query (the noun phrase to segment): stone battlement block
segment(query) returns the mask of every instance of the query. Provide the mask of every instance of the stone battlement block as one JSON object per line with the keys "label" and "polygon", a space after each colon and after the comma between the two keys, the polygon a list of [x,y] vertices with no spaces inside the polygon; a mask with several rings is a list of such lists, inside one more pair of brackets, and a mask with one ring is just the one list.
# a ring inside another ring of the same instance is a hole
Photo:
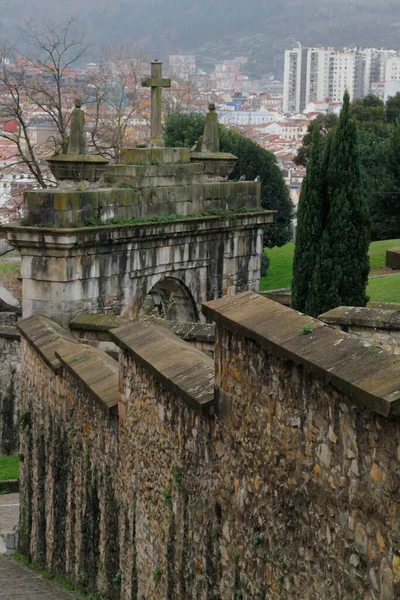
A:
{"label": "stone battlement block", "polygon": [[400,248],[392,248],[394,249],[387,250],[386,253],[386,265],[388,268],[395,269],[400,269]]}

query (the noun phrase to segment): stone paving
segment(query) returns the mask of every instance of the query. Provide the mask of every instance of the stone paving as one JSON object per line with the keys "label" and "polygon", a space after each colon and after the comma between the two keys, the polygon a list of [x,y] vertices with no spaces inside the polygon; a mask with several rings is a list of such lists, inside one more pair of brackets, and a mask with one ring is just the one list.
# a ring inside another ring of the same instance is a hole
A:
{"label": "stone paving", "polygon": [[0,554],[4,554],[6,550],[4,536],[6,533],[10,533],[16,530],[18,524],[19,512],[19,494],[14,494],[0,495]]}
{"label": "stone paving", "polygon": [[66,591],[54,582],[44,579],[31,570],[15,561],[12,557],[0,556],[0,600],[80,600],[80,596],[76,593]]}
{"label": "stone paving", "polygon": [[14,532],[18,524],[19,506],[19,494],[9,494],[0,496],[0,600],[80,600],[80,596],[76,593],[66,591],[53,581],[46,580],[26,567],[20,564],[11,557],[4,555],[6,549],[3,536],[7,533]]}

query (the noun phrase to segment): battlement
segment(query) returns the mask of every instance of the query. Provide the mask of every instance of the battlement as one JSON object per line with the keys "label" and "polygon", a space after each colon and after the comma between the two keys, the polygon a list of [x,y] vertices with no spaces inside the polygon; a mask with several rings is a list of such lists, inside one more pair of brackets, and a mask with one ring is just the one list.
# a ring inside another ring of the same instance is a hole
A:
{"label": "battlement", "polygon": [[[84,575],[93,590],[101,583],[105,596],[114,597],[116,572],[120,569],[125,599],[133,590],[162,597],[180,592],[174,572],[181,572],[187,595],[211,589],[232,598],[236,589],[235,570],[239,561],[241,587],[252,599],[263,586],[271,600],[279,600],[286,595],[276,583],[282,571],[282,556],[297,596],[317,600],[334,597],[339,585],[344,598],[370,583],[372,573],[382,573],[375,583],[378,593],[400,589],[394,533],[398,524],[398,448],[400,444],[398,421],[400,358],[258,295],[250,292],[208,303],[203,310],[216,321],[215,362],[165,329],[151,323],[124,323],[111,334],[119,347],[119,364],[101,351],[70,341],[67,333],[39,315],[21,322],[23,369],[22,413],[26,421],[21,450],[26,455],[22,464],[20,549],[50,570],[62,550],[68,558],[57,569],[75,584]],[[323,556],[329,563],[329,575],[314,566]],[[121,323],[111,318],[97,325],[102,328]],[[45,559],[41,553],[44,534],[48,543]],[[97,556],[102,556],[109,570],[101,569]],[[56,502],[63,510],[49,510]],[[159,572],[157,581],[147,573]]]}

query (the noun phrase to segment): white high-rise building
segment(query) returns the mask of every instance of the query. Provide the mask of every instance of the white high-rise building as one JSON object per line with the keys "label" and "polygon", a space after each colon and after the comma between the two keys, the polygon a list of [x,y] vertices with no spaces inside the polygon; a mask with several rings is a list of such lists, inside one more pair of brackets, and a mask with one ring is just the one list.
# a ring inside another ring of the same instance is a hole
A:
{"label": "white high-rise building", "polygon": [[285,52],[284,83],[283,108],[284,112],[290,112],[301,113],[310,102],[325,100],[328,84],[328,59],[332,49],[328,49],[315,47],[302,47],[300,45]]}
{"label": "white high-rise building", "polygon": [[398,57],[393,57],[389,58],[386,62],[384,79],[386,82],[391,81],[400,81],[400,56],[396,56]]}
{"label": "white high-rise building", "polygon": [[354,91],[356,63],[356,57],[355,53],[345,52],[335,52],[330,55],[329,60],[329,77],[328,96],[332,102],[341,102],[345,92],[347,90],[352,100],[354,96]]}
{"label": "white high-rise building", "polygon": [[371,48],[354,48],[337,51],[332,48],[304,47],[299,46],[285,52],[284,92],[283,103],[283,112],[300,113],[309,105],[316,102],[324,101],[328,98],[333,102],[341,102],[345,91],[349,92],[351,100],[364,97],[371,93],[372,82],[383,81],[400,80],[400,54],[395,51]]}

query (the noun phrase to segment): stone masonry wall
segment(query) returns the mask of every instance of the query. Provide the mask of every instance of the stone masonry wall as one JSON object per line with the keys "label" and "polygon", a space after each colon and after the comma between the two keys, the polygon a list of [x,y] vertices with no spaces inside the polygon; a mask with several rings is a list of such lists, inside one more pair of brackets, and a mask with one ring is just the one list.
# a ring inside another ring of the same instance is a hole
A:
{"label": "stone masonry wall", "polygon": [[15,322],[15,315],[12,313],[0,313],[0,454],[11,454],[16,452],[18,448],[18,432],[17,428],[19,391],[20,379],[20,336],[14,326]]}
{"label": "stone masonry wall", "polygon": [[[120,392],[127,406],[119,419],[108,415],[68,374],[55,375],[24,340],[22,360],[28,374],[22,398],[24,419],[21,512],[21,550],[48,569],[99,592],[102,598],[128,600],[188,600],[291,599],[312,600],[394,600],[400,593],[400,428],[398,418],[381,416],[386,401],[377,404],[377,411],[368,410],[327,381],[328,372],[311,372],[305,359],[296,363],[284,357],[283,346],[274,341],[274,350],[265,350],[261,332],[255,340],[217,321],[216,358],[217,416],[197,412],[157,371],[157,360],[168,361],[164,348],[159,360],[155,345],[151,370],[126,349],[120,351]],[[360,342],[280,306],[272,310],[284,310],[284,321],[293,314],[320,329],[318,334],[338,336],[336,347],[350,342],[362,358],[353,352],[353,372],[364,362],[373,371],[374,360],[392,362],[394,379],[399,360],[367,349]],[[304,357],[318,335],[297,333]],[[131,326],[133,343],[143,331],[140,324]]]}
{"label": "stone masonry wall", "polygon": [[119,505],[114,490],[114,479],[118,471],[118,419],[107,415],[91,396],[67,372],[62,376],[56,374],[23,339],[22,344],[22,360],[24,367],[32,376],[24,382],[21,400],[21,451],[23,455],[20,480],[20,514],[19,537],[20,551],[36,563],[56,574],[65,575],[79,586],[99,589],[104,598],[117,599],[119,595],[119,551],[117,538]]}

